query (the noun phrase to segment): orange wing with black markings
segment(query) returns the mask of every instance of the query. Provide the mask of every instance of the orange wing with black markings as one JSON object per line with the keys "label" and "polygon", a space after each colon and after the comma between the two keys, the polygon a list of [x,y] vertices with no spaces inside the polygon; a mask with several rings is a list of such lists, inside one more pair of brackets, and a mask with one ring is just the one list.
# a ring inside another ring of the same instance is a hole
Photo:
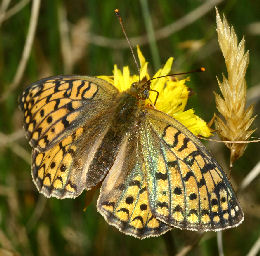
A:
{"label": "orange wing with black markings", "polygon": [[72,133],[75,129],[102,114],[113,105],[115,97],[118,93],[117,89],[106,81],[92,77],[70,76],[56,76],[43,79],[34,83],[24,91],[20,99],[20,106],[24,113],[24,117],[25,129],[31,146],[39,150],[43,151],[50,148],[56,143]]}
{"label": "orange wing with black markings", "polygon": [[141,152],[142,145],[138,144],[138,133],[132,132],[130,136],[124,138],[123,142],[114,164],[102,184],[98,201],[97,206],[98,211],[102,214],[108,223],[116,227],[121,231],[125,233],[141,239],[148,237],[161,235],[171,229],[171,227],[163,222],[157,219],[151,210],[149,202],[147,185],[146,183],[144,169],[144,161]]}
{"label": "orange wing with black markings", "polygon": [[76,129],[72,134],[67,136],[58,143],[46,151],[40,151],[36,149],[33,149],[32,160],[32,176],[35,184],[39,191],[48,197],[55,197],[60,199],[65,198],[74,198],[80,195],[84,189],[88,190],[95,186],[103,177],[106,173],[100,174],[99,180],[96,180],[95,183],[87,183],[87,175],[90,169],[91,163],[95,156],[96,151],[102,142],[103,138],[109,127],[109,117],[106,116],[102,118],[94,119],[92,123],[88,123],[87,126],[83,126]]}
{"label": "orange wing with black markings", "polygon": [[182,125],[174,119],[161,112],[155,110],[149,109],[144,123],[140,132],[143,156],[145,163],[145,169],[151,210],[155,217],[169,225],[180,228],[203,231],[212,230],[220,230],[237,225],[243,221],[243,213],[236,198],[233,190],[224,172],[215,160],[197,138]]}
{"label": "orange wing with black markings", "polygon": [[66,76],[58,76],[44,79],[33,84],[25,90],[20,99],[20,105],[24,113],[25,130],[33,148],[32,159],[32,177],[39,191],[48,197],[67,198],[73,198],[77,196],[85,189],[89,189],[97,184],[105,173],[101,173],[99,178],[92,182],[86,183],[86,177],[91,162],[102,140],[110,125],[112,112],[110,111],[115,105],[114,101],[115,97],[118,93],[117,89],[105,81],[94,77]]}

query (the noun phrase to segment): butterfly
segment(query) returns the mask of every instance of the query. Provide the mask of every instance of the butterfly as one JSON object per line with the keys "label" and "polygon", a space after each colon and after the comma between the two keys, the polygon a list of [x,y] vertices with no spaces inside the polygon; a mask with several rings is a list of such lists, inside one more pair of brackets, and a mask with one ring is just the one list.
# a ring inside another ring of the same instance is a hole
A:
{"label": "butterfly", "polygon": [[24,126],[28,140],[32,148],[32,178],[38,190],[47,197],[66,198],[74,198],[78,196],[85,190],[91,190],[101,184],[100,192],[97,204],[97,209],[107,222],[126,234],[142,239],[148,237],[161,235],[174,227],[182,229],[198,231],[217,231],[236,226],[242,222],[244,217],[234,192],[223,170],[202,143],[191,132],[175,119],[147,104],[150,92],[150,81],[142,81],[133,83],[130,89],[122,92],[108,82],[100,78],[84,76],[54,76],[37,81],[28,87],[20,97],[20,106],[24,114]]}

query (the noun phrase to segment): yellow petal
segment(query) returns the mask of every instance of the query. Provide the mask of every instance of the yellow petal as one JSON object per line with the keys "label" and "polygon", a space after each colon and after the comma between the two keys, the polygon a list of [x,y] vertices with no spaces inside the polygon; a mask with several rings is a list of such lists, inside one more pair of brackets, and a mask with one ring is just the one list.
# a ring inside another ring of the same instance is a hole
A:
{"label": "yellow petal", "polygon": [[124,91],[130,88],[131,84],[130,77],[130,73],[129,68],[128,66],[124,66],[123,69],[122,86],[121,84],[122,91]]}
{"label": "yellow petal", "polygon": [[[147,100],[147,104],[154,103],[157,93],[151,90],[156,90],[159,94],[159,96],[155,107],[159,110],[166,113],[171,116],[177,120],[189,129],[193,134],[197,135],[201,135],[205,137],[211,136],[211,129],[207,126],[206,122],[194,114],[193,108],[186,111],[184,111],[186,106],[189,95],[189,91],[186,83],[190,78],[174,81],[169,77],[163,77],[151,81],[151,88],[149,100]],[[138,57],[140,64],[140,75],[130,75],[129,66],[123,67],[123,71],[119,70],[114,64],[113,77],[109,76],[98,76],[101,78],[113,84],[121,92],[129,89],[133,82],[137,82],[145,77],[149,80],[148,67],[148,63],[145,59],[138,45],[137,50]],[[158,70],[153,77],[154,78],[168,75],[171,70],[173,58],[169,58],[163,68]]]}
{"label": "yellow petal", "polygon": [[171,70],[173,61],[173,57],[170,57],[167,61],[163,68],[162,67],[161,76],[168,75]]}
{"label": "yellow petal", "polygon": [[141,80],[146,77],[149,81],[149,76],[147,72],[148,64],[147,62],[145,63],[144,64],[141,68],[140,71],[140,80]]}
{"label": "yellow petal", "polygon": [[[169,82],[166,87],[163,93],[161,101],[165,102],[165,111],[170,115],[171,115],[176,112],[183,111],[184,111],[185,108],[188,100],[189,94],[189,92],[187,86],[181,82],[177,81],[179,82]],[[172,86],[173,88],[170,87]]]}
{"label": "yellow petal", "polygon": [[[151,84],[151,88],[154,90],[157,90],[159,92],[163,90],[165,86],[164,86],[167,80],[168,82],[169,78],[170,77],[162,77],[164,78],[160,78],[152,80]],[[166,76],[171,70],[172,65],[173,61],[173,57],[169,58],[163,68],[158,70],[154,76],[152,77],[155,78],[161,76]]]}
{"label": "yellow petal", "polygon": [[114,86],[118,88],[120,92],[121,90],[122,92],[122,87],[121,85],[123,81],[122,80],[122,74],[121,70],[118,69],[116,64],[115,66],[114,64],[114,71],[113,69],[114,77]]}
{"label": "yellow petal", "polygon": [[145,65],[146,61],[140,49],[139,45],[137,45],[137,52],[139,61],[141,68]]}
{"label": "yellow petal", "polygon": [[195,116],[194,111],[193,109],[189,109],[189,110],[182,112],[178,112],[173,114],[173,117],[185,126],[195,135],[200,135],[206,137],[208,137],[212,135],[211,133],[211,129],[208,127],[206,122],[196,115]]}

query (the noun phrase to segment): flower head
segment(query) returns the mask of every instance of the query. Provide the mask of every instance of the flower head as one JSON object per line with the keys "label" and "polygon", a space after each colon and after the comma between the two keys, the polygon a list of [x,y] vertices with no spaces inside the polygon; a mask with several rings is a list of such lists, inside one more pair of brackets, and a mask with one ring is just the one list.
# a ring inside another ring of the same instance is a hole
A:
{"label": "flower head", "polygon": [[[169,58],[163,68],[159,69],[151,79],[148,72],[148,63],[145,59],[139,47],[137,47],[138,58],[140,63],[140,79],[138,75],[130,75],[129,66],[124,66],[122,72],[115,64],[113,72],[114,76],[98,76],[101,78],[111,83],[121,92],[125,91],[129,89],[133,83],[146,78],[147,80],[152,79],[150,86],[151,90],[155,90],[159,93],[155,108],[171,116],[177,120],[189,129],[193,134],[202,136],[207,137],[211,135],[211,131],[204,120],[194,114],[194,110],[190,109],[185,111],[185,107],[187,103],[189,95],[189,90],[185,83],[189,80],[188,78],[180,80],[176,79],[173,80],[172,77],[165,75],[168,75],[171,70],[173,59],[172,57]],[[156,92],[150,91],[149,103],[154,103],[156,98]],[[163,76],[166,76],[161,78],[155,79],[154,78]]]}

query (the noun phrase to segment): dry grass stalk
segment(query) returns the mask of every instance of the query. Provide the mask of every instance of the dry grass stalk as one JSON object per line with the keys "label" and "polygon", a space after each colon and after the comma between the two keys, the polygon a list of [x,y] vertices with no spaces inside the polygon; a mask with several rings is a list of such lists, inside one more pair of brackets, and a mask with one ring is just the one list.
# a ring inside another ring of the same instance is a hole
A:
{"label": "dry grass stalk", "polygon": [[[216,10],[217,29],[218,37],[218,41],[225,60],[228,76],[222,75],[222,82],[218,79],[217,79],[222,96],[216,93],[215,94],[216,105],[221,116],[216,116],[215,125],[218,133],[222,140],[233,141],[246,141],[254,131],[249,129],[256,116],[252,117],[253,113],[253,107],[252,105],[246,108],[246,84],[245,77],[246,71],[249,61],[249,52],[244,52],[245,42],[243,38],[239,44],[233,27],[230,27],[224,15],[222,21],[217,9]],[[224,143],[230,150],[230,167],[232,167],[234,161],[243,155],[243,154],[248,143]]]}
{"label": "dry grass stalk", "polygon": [[35,35],[38,22],[39,12],[40,10],[41,0],[34,0],[32,3],[32,8],[29,27],[22,55],[14,77],[12,82],[7,89],[0,98],[0,102],[6,100],[12,91],[17,88],[17,87],[20,83],[25,71],[30,55],[32,48]]}
{"label": "dry grass stalk", "polygon": [[63,4],[60,4],[58,8],[59,26],[61,47],[63,60],[64,64],[64,73],[69,74],[73,73],[74,66],[84,57],[86,52],[87,46],[87,38],[89,30],[90,25],[89,21],[85,18],[81,18],[75,25],[70,26],[67,17],[67,12]]}

